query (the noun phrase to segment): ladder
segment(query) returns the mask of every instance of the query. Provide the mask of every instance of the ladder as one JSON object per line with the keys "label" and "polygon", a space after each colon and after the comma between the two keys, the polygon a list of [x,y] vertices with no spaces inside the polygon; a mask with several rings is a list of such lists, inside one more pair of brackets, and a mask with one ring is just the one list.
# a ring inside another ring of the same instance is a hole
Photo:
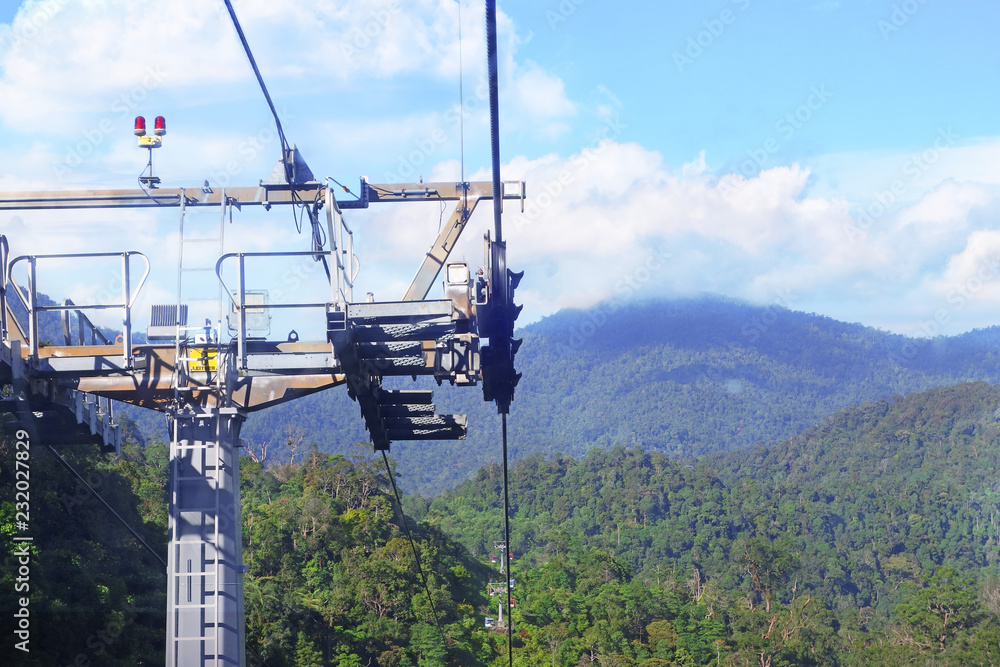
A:
{"label": "ladder", "polygon": [[[175,371],[173,377],[175,405],[179,408],[188,402],[185,394],[196,391],[213,393],[219,406],[222,393],[222,373],[218,372],[221,354],[221,326],[224,302],[221,283],[215,279],[216,262],[224,251],[224,236],[226,215],[231,213],[230,202],[223,188],[221,193],[218,226],[214,226],[211,215],[197,215],[194,206],[189,212],[186,191],[181,188],[179,225],[175,353]],[[185,314],[191,314],[193,320],[204,319],[205,325],[189,324]],[[194,249],[204,249],[200,253]],[[202,280],[192,280],[200,276]]]}
{"label": "ladder", "polygon": [[174,414],[171,449],[170,506],[168,569],[167,665],[171,667],[208,667],[239,666],[244,653],[243,618],[242,551],[239,521],[239,431],[243,419],[234,408],[216,408],[207,413],[194,410]]}
{"label": "ladder", "polygon": [[[168,543],[167,664],[173,667],[241,667],[244,658],[243,574],[239,503],[239,433],[243,417],[236,408],[226,405],[221,338],[223,300],[222,285],[215,278],[215,264],[224,251],[224,229],[229,200],[222,191],[217,229],[212,215],[194,215],[196,207],[187,208],[188,199],[182,189],[179,224],[175,356],[173,379],[174,401],[171,417],[169,539]],[[195,322],[202,318],[207,324],[188,323],[185,313],[193,313]]]}

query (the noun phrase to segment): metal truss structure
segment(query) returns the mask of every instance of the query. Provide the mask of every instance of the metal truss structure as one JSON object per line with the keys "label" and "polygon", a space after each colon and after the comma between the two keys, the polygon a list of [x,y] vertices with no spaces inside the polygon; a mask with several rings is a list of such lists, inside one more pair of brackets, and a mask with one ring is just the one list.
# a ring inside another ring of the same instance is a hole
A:
{"label": "metal truss structure", "polygon": [[[17,424],[46,444],[97,440],[107,450],[120,451],[120,426],[114,421],[111,400],[163,411],[171,420],[168,570],[167,664],[172,667],[243,665],[245,660],[239,477],[240,426],[249,413],[343,384],[358,403],[375,448],[386,451],[393,441],[465,438],[466,416],[437,414],[430,390],[386,390],[383,377],[426,375],[461,386],[483,385],[484,397],[506,414],[518,378],[513,371],[513,291],[521,277],[506,270],[505,245],[486,238],[485,266],[475,274],[465,262],[447,262],[478,201],[498,198],[524,201],[524,183],[504,183],[498,194],[490,182],[371,184],[362,179],[360,197],[338,202],[331,187],[312,179],[307,181],[213,190],[210,186],[176,189],[26,192],[0,193],[0,210],[176,207],[181,220],[177,303],[153,308],[147,343],[134,343],[132,310],[151,263],[141,252],[10,257],[7,238],[0,236],[0,382],[12,388],[0,407],[17,414]],[[214,269],[218,281],[219,315],[214,327],[188,326],[183,285],[184,265],[185,215],[198,208],[216,207],[222,221],[233,208],[297,204],[307,207],[312,225],[322,225],[331,247],[284,253],[224,253],[221,228],[217,239],[220,250]],[[456,207],[425,255],[411,285],[398,302],[354,301],[353,290],[358,268],[351,233],[341,212],[383,202],[454,201]],[[120,262],[122,295],[115,303],[40,305],[37,276],[51,259],[67,262],[86,258]],[[245,286],[255,258],[300,255],[323,261],[329,270],[329,298],[322,302],[267,304]],[[325,326],[326,340],[269,340],[254,333],[253,320],[285,308],[310,309]],[[111,308],[122,313],[121,340],[108,341],[90,321],[87,312]],[[65,345],[41,345],[37,317],[50,310],[63,316]],[[428,292],[443,269],[445,290],[443,299],[427,300]],[[222,310],[230,312],[231,339],[222,335]],[[29,275],[24,287],[14,282],[15,271]],[[224,277],[235,272],[239,284],[227,284]],[[28,317],[15,318],[17,303]],[[491,345],[480,348],[480,338],[490,338]]]}

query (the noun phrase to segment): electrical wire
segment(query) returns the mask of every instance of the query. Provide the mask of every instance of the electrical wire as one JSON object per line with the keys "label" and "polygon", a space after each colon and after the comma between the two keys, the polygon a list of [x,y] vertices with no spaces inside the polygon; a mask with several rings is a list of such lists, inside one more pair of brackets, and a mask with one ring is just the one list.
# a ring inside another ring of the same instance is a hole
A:
{"label": "electrical wire", "polygon": [[[152,194],[144,185],[141,180],[141,173],[137,181],[139,186],[149,199],[150,199],[159,206],[175,205],[175,202],[168,202],[162,201]],[[179,196],[171,195],[173,197],[177,197],[179,200]],[[145,170],[142,172],[145,173]]]}
{"label": "electrical wire", "polygon": [[138,185],[146,195],[150,199],[159,206],[172,205],[172,202],[163,202],[156,198],[145,185],[142,180],[144,174],[149,170],[149,176],[152,177],[152,149],[149,149],[149,158],[146,166],[137,178]]}
{"label": "electrical wire", "polygon": [[433,615],[435,623],[444,641],[447,645],[447,638],[441,625],[439,618],[420,559],[419,555],[410,531],[408,525],[403,509],[400,494],[392,471],[385,450],[382,450],[382,456],[386,466],[387,474],[391,483],[397,504],[399,508],[401,517],[401,522],[413,553],[419,574],[423,584]]}
{"label": "electrical wire", "polygon": [[335,183],[345,192],[355,197],[355,199],[360,201],[361,197],[357,194],[351,191],[349,187],[344,185],[338,181],[334,178],[328,176],[327,179]]}

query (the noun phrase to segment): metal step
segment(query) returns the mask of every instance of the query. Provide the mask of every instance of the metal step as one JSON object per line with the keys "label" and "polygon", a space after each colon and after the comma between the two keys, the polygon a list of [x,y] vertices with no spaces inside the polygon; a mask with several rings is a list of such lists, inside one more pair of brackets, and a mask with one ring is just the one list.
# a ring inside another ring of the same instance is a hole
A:
{"label": "metal step", "polygon": [[379,390],[378,400],[381,405],[432,405],[433,391],[429,390]]}
{"label": "metal step", "polygon": [[391,418],[410,417],[434,415],[436,409],[434,404],[408,405],[385,405],[381,406],[382,415],[387,419]]}
{"label": "metal step", "polygon": [[395,419],[386,420],[386,427],[389,439],[405,441],[420,440],[458,440],[465,439],[467,432],[467,420],[465,415],[432,415],[432,416],[407,419]]}
{"label": "metal step", "polygon": [[423,341],[396,341],[362,342],[357,345],[357,354],[360,359],[376,359],[410,357],[421,357],[426,353],[435,350],[435,341],[431,340]]}
{"label": "metal step", "polygon": [[365,325],[359,324],[352,327],[352,336],[353,340],[360,343],[367,342],[411,341],[436,340],[455,334],[455,326],[453,322],[436,322],[413,324]]}

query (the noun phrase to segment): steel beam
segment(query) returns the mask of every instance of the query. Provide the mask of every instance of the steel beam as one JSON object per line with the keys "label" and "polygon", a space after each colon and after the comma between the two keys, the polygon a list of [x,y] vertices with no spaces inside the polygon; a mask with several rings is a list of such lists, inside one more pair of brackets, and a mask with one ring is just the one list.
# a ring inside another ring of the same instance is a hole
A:
{"label": "steel beam", "polygon": [[473,197],[465,201],[460,201],[430,247],[403,298],[405,302],[425,299],[438,275],[450,256],[479,201],[479,197]]}
{"label": "steel beam", "polygon": [[[120,189],[81,191],[25,191],[0,193],[0,210],[62,209],[179,207],[183,198],[186,206],[220,206],[224,195],[228,204],[236,206],[253,205],[291,204],[296,201],[289,186],[271,186],[262,183],[255,187],[240,187],[220,189],[206,188],[168,188],[145,191],[141,189]],[[313,201],[326,187],[319,183],[307,183],[293,187],[298,200]]]}
{"label": "steel beam", "polygon": [[[181,188],[88,190],[70,191],[64,190],[0,192],[0,210],[178,207],[184,199],[185,206],[219,206],[225,196],[227,204],[239,207],[245,205],[278,205],[305,202],[323,201],[327,187],[318,181],[290,186],[286,184],[274,185],[261,182],[256,186],[232,187],[221,188],[203,187]],[[367,208],[371,202],[432,201],[452,201],[466,198],[493,199],[492,183],[488,182],[457,183],[453,182],[372,184],[362,181],[367,196],[356,199],[336,200],[341,210]],[[503,199],[524,201],[523,182],[519,188],[509,183],[505,185]]]}

